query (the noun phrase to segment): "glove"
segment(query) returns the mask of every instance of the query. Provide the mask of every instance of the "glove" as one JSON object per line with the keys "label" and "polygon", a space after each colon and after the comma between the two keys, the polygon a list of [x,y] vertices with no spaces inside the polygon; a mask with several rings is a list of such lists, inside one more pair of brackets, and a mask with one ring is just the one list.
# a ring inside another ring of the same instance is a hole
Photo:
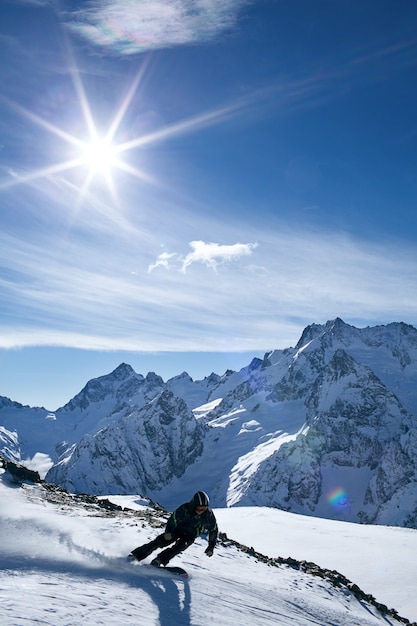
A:
{"label": "glove", "polygon": [[164,538],[166,541],[170,541],[174,538],[173,537],[172,533],[167,532],[165,533],[164,534]]}
{"label": "glove", "polygon": [[205,550],[205,554],[209,557],[212,557],[213,555],[213,550],[209,547]]}

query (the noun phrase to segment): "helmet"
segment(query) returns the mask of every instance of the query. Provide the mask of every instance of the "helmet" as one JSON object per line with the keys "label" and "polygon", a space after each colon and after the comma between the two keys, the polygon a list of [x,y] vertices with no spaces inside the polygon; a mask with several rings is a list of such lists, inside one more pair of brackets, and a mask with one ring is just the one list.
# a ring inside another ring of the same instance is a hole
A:
{"label": "helmet", "polygon": [[194,494],[192,501],[195,506],[209,506],[209,498],[207,494],[203,491],[198,491],[198,492]]}

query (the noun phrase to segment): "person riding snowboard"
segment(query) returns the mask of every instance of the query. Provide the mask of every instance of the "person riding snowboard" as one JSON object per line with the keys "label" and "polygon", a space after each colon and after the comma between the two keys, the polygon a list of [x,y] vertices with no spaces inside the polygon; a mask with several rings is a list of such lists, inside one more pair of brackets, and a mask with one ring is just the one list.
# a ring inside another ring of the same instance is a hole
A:
{"label": "person riding snowboard", "polygon": [[156,567],[165,566],[172,558],[188,548],[203,531],[208,532],[208,546],[205,551],[206,556],[211,557],[217,540],[218,530],[215,515],[209,507],[209,496],[203,491],[198,491],[189,502],[182,504],[170,515],[164,532],[148,543],[138,547],[130,553],[129,558],[140,561],[147,557],[156,549],[174,544],[158,554],[150,563]]}

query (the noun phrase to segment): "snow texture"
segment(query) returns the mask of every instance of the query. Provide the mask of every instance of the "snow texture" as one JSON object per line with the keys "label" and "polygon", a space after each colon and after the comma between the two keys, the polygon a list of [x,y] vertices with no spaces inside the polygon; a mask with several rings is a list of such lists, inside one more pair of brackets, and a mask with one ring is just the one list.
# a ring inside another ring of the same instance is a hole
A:
{"label": "snow texture", "polygon": [[416,566],[413,557],[417,548],[417,530],[367,526],[305,517],[266,508],[239,508],[215,510],[222,531],[272,556],[282,553],[313,560],[327,567],[336,567],[380,602],[395,607],[398,613],[380,608],[344,584],[336,585],[326,579],[287,565],[271,565],[251,550],[243,551],[236,542],[224,540],[217,545],[214,556],[210,559],[204,556],[205,538],[200,538],[180,557],[171,562],[185,567],[191,576],[185,581],[165,574],[146,564],[130,564],[125,558],[132,548],[153,538],[163,526],[167,517],[161,511],[149,508],[149,502],[138,496],[113,497],[115,504],[130,507],[122,511],[99,507],[96,500],[66,495],[47,485],[24,482],[20,487],[5,470],[0,470],[0,518],[3,540],[0,547],[0,622],[6,626],[22,626],[38,623],[47,626],[110,625],[125,626],[201,626],[205,625],[232,626],[245,623],[255,626],[269,624],[303,626],[398,626],[417,618],[415,594]]}

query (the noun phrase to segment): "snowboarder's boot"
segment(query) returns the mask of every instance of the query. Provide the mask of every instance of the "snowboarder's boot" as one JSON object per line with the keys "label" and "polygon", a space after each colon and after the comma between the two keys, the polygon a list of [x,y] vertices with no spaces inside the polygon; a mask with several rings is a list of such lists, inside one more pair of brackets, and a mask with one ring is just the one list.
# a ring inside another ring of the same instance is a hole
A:
{"label": "snowboarder's boot", "polygon": [[152,550],[147,549],[147,546],[142,546],[132,550],[132,552],[128,555],[129,560],[135,560],[140,561],[144,559],[150,554]]}

